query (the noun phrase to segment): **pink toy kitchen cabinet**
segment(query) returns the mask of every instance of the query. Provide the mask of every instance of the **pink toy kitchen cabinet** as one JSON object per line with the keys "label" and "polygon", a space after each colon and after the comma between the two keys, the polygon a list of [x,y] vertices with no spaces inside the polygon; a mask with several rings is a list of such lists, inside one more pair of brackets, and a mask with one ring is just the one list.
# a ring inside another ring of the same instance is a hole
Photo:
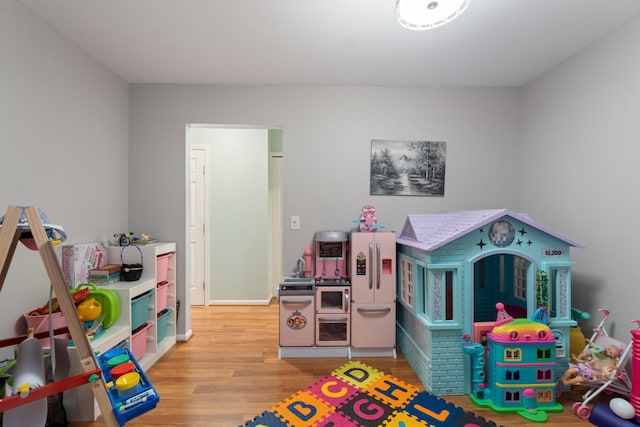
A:
{"label": "pink toy kitchen cabinet", "polygon": [[365,349],[363,354],[357,355],[366,355],[368,349],[375,356],[377,350],[390,351],[395,358],[396,288],[396,237],[394,232],[352,232],[351,237],[351,252],[352,322],[351,346],[354,353]]}

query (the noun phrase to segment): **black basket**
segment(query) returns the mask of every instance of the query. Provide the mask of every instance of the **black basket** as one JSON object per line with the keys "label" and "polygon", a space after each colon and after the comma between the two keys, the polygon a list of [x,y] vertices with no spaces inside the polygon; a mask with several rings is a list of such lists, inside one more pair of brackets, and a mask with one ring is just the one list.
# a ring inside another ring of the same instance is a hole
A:
{"label": "black basket", "polygon": [[120,274],[121,281],[135,281],[139,280],[142,274],[143,270],[143,257],[142,252],[139,247],[133,245],[138,251],[140,255],[140,263],[130,264],[125,264],[123,260],[123,253],[126,248],[132,246],[124,246],[121,250],[121,260],[122,266]]}

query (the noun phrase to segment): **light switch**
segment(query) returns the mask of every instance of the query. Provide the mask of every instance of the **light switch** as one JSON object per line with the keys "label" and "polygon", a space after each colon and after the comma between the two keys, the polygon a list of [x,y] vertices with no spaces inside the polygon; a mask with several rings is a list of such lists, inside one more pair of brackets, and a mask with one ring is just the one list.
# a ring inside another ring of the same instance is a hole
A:
{"label": "light switch", "polygon": [[291,223],[290,228],[293,230],[299,230],[300,228],[300,217],[298,216],[291,216]]}

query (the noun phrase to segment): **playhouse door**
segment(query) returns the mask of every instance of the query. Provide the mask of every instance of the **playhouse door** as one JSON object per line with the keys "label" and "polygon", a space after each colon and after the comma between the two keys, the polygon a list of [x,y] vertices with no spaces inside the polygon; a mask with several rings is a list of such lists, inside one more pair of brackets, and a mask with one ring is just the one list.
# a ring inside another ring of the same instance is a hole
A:
{"label": "playhouse door", "polygon": [[481,322],[494,321],[496,317],[496,305],[499,301],[504,304],[509,314],[515,318],[527,317],[527,291],[528,269],[531,263],[524,258],[513,254],[494,254],[478,260],[473,265],[473,287],[474,291],[473,306],[473,322]]}

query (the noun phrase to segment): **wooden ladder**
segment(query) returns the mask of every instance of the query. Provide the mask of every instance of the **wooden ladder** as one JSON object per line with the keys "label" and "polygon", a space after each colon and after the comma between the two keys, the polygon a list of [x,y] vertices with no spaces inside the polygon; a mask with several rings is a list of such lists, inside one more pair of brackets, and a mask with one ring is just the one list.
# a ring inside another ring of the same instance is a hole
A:
{"label": "wooden ladder", "polygon": [[[28,396],[24,397],[16,395],[0,399],[0,412],[58,393],[68,389],[91,383],[91,389],[99,406],[107,426],[112,427],[120,426],[114,415],[106,386],[103,380],[101,371],[79,318],[71,295],[65,283],[63,273],[52,243],[48,238],[36,207],[32,205],[24,210],[35,243],[40,255],[66,322],[67,328],[78,352],[80,362],[85,373],[31,390]],[[9,206],[6,213],[0,232],[0,292],[17,245],[23,231],[18,226],[22,210],[15,206]]]}

